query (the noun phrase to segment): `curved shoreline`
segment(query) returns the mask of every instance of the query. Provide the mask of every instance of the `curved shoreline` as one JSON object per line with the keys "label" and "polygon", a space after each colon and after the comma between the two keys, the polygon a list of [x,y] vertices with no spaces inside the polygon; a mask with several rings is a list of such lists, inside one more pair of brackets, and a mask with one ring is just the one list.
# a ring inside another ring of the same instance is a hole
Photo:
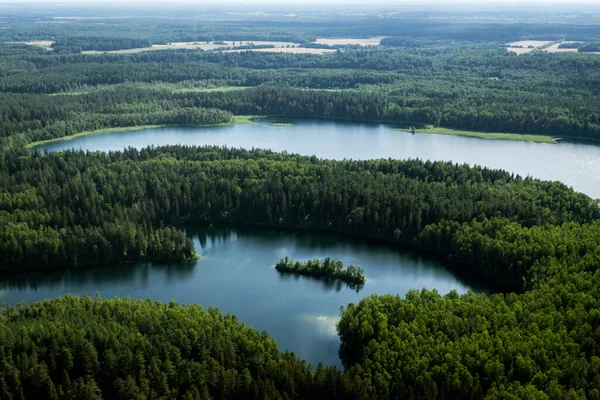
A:
{"label": "curved shoreline", "polygon": [[160,125],[144,125],[124,127],[107,128],[91,131],[86,131],[58,138],[39,141],[29,143],[24,147],[28,150],[35,150],[35,148],[49,144],[54,143],[73,140],[81,137],[109,133],[115,133],[160,128],[171,126],[188,126],[201,128],[206,127],[231,126],[235,125],[252,123],[254,120],[262,118],[261,116],[256,116],[242,115],[240,116],[234,116],[234,120],[228,123],[201,125],[164,124]]}
{"label": "curved shoreline", "polygon": [[[199,125],[166,124],[108,128],[91,131],[86,131],[59,138],[38,141],[30,143],[25,146],[27,150],[34,150],[38,147],[57,142],[74,140],[81,137],[107,133],[114,133],[158,128],[182,126],[197,127],[199,128],[206,127],[230,126],[251,123],[259,119],[268,118],[277,118],[283,116],[275,115],[260,116],[248,115],[237,115],[232,122],[219,124]],[[553,137],[545,135],[506,133],[496,133],[459,130],[444,127],[418,128],[415,127],[415,133],[424,134],[431,134],[461,136],[497,140],[507,140],[522,141],[534,143],[556,144],[560,140],[567,140],[571,138],[567,137]],[[389,121],[350,121],[342,119],[309,118],[307,119],[335,121],[354,123],[376,123],[389,125],[390,129],[407,133],[410,133],[410,128],[401,127],[397,127],[398,123]],[[272,126],[290,126],[294,123],[274,121],[268,125]],[[294,117],[289,119],[296,119],[301,120],[308,118]]]}

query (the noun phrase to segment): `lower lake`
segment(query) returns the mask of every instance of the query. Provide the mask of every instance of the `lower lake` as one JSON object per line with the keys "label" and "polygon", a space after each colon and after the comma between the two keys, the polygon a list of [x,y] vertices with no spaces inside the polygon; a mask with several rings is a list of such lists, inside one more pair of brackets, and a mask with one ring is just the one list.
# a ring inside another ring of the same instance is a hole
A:
{"label": "lower lake", "polygon": [[329,159],[417,158],[425,160],[443,160],[502,169],[524,176],[530,176],[546,180],[557,180],[595,198],[600,198],[600,146],[587,143],[561,140],[556,144],[548,144],[506,140],[494,140],[450,135],[414,134],[398,131],[382,124],[361,124],[325,121],[300,120],[294,121],[292,126],[269,126],[269,119],[249,124],[219,127],[192,128],[180,127],[169,127],[126,132],[101,134],[81,137],[66,141],[50,143],[36,148],[42,151],[58,151],[73,148],[87,150],[121,150],[128,146],[140,148],[152,145],[182,144],[191,145],[226,145],[230,147],[261,148],[316,156]]}
{"label": "lower lake", "polygon": [[[53,272],[38,276],[0,278],[0,300],[10,306],[22,301],[29,303],[68,294],[95,296],[97,292],[104,298],[120,296],[167,302],[174,300],[182,304],[198,303],[207,308],[211,306],[234,315],[241,321],[261,331],[266,330],[278,343],[281,349],[292,351],[312,364],[341,365],[338,356],[339,340],[336,330],[340,307],[375,293],[381,294],[392,293],[404,296],[409,289],[437,289],[439,293],[444,294],[454,289],[461,294],[469,290],[480,292],[485,289],[454,274],[440,262],[388,246],[343,236],[253,228],[238,228],[215,226],[188,227],[187,234],[191,236],[201,259],[196,262],[166,265],[142,263],[93,269]],[[367,282],[359,292],[338,281],[330,281],[300,276],[281,274],[275,270],[274,264],[286,255],[300,261],[316,258],[330,257],[341,260],[346,265],[357,264],[366,271]]]}

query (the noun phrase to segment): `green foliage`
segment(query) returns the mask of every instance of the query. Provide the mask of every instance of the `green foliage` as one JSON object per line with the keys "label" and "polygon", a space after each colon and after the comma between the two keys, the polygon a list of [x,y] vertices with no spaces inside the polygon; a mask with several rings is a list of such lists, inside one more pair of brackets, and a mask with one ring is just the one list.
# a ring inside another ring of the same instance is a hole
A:
{"label": "green foliage", "polygon": [[523,294],[495,295],[490,297],[471,293],[460,296],[454,291],[443,297],[434,291],[410,291],[405,298],[390,295],[365,297],[358,305],[350,305],[344,310],[338,329],[342,342],[340,353],[348,374],[361,382],[359,397],[366,398],[549,398],[596,398],[600,381],[600,322],[598,310],[600,306],[600,255],[597,245],[594,251],[540,259],[539,271],[544,278],[536,288]]}
{"label": "green foliage", "polygon": [[[123,22],[99,17],[100,24],[75,19],[63,24],[43,14],[21,16],[8,9],[0,35],[2,42],[55,39],[54,51],[20,44],[0,44],[0,273],[140,260],[177,261],[195,258],[193,243],[177,226],[188,221],[241,223],[346,233],[416,248],[452,259],[459,268],[503,282],[518,293],[486,295],[410,291],[404,299],[394,295],[372,296],[344,309],[338,327],[345,373],[319,365],[314,371],[292,354],[280,353],[273,341],[216,310],[130,300],[106,300],[68,297],[5,310],[0,317],[0,398],[100,399],[195,398],[362,398],[489,398],[600,398],[600,203],[555,182],[544,182],[484,168],[416,160],[331,161],[266,151],[172,146],[107,153],[65,152],[27,155],[24,145],[97,129],[155,124],[216,124],[230,122],[234,114],[392,122],[418,128],[424,125],[460,130],[600,139],[599,58],[592,55],[536,52],[518,57],[505,51],[503,43],[524,38],[585,41],[579,52],[598,51],[599,28],[592,16],[577,24],[544,21],[521,23],[455,18],[451,21],[406,13],[402,17],[339,17],[339,22],[322,15],[292,19],[275,15],[268,25],[214,14],[199,23],[182,11]],[[160,51],[135,54],[78,54],[85,50],[114,50],[180,41],[244,41],[275,40],[308,43],[318,37],[364,37],[385,35],[381,49],[351,47],[326,55]],[[336,275],[338,264],[330,260],[299,264],[283,259],[281,265],[304,273]],[[196,90],[227,86],[251,90],[212,92]],[[349,270],[358,280],[361,270]]]}
{"label": "green foliage", "polygon": [[343,378],[338,370],[331,368],[315,372],[293,354],[281,353],[272,339],[238,322],[235,317],[222,315],[217,309],[204,310],[201,306],[180,306],[174,302],[168,303],[123,299],[106,300],[66,296],[62,298],[40,302],[25,308],[9,308],[0,318],[0,397],[4,399],[30,398],[133,399],[192,399],[205,398],[238,399],[327,398],[338,395],[344,398]]}
{"label": "green foliage", "polygon": [[[433,125],[457,130],[588,138],[597,139],[600,135],[600,118],[597,91],[599,58],[573,54],[550,54],[543,52],[520,56],[508,54],[503,48],[487,44],[445,43],[431,47],[411,47],[376,49],[355,49],[319,56],[254,52],[233,53],[174,51],[156,51],[136,54],[58,55],[51,52],[39,53],[13,46],[0,46],[0,54],[4,56],[0,71],[1,107],[0,136],[26,135],[29,141],[62,137],[65,130],[70,134],[95,129],[94,124],[104,128],[132,124],[183,123],[177,112],[191,113],[191,107],[215,108],[241,115],[273,115],[295,117],[344,119],[354,121],[386,121],[414,126]],[[178,85],[184,87],[268,87],[226,93],[174,92],[168,88]],[[78,96],[47,97],[40,93],[81,92]]]}
{"label": "green foliage", "polygon": [[578,52],[582,53],[591,52],[596,52],[594,53],[600,52],[600,42],[594,42],[592,43],[584,43],[577,47],[578,48]]}
{"label": "green foliage", "polygon": [[65,48],[74,47],[84,51],[106,51],[150,47],[153,43],[148,39],[114,38],[115,37],[76,37],[68,36],[66,37],[56,38],[51,46],[56,51],[61,48]]}
{"label": "green foliage", "polygon": [[363,285],[366,281],[363,269],[357,266],[351,266],[344,268],[342,262],[334,260],[328,257],[323,260],[315,259],[303,263],[289,259],[287,256],[276,263],[275,267],[278,271],[286,273],[293,273],[303,275],[319,277],[324,277],[338,279],[351,284]]}
{"label": "green foliage", "polygon": [[[373,161],[331,161],[294,155],[211,147],[168,146],[107,153],[63,152],[29,157],[9,156],[6,160],[7,168],[0,175],[0,212],[5,222],[0,228],[2,254],[1,269],[17,271],[26,268],[45,268],[142,259],[175,260],[193,257],[180,230],[170,227],[187,221],[204,222],[216,221],[311,229],[348,233],[414,247],[452,257],[497,280],[518,289],[528,284],[530,268],[539,257],[562,251],[556,240],[565,240],[565,246],[584,246],[587,242],[580,239],[594,233],[579,227],[591,223],[600,216],[597,202],[558,183],[515,177],[505,172],[443,162],[377,160]],[[561,224],[570,224],[574,236],[560,236],[568,228],[552,228]]]}

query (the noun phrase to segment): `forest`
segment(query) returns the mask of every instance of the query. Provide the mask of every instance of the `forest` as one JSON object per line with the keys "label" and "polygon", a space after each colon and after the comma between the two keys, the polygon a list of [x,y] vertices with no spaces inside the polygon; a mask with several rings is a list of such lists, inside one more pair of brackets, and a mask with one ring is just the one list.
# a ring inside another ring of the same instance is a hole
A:
{"label": "forest", "polygon": [[[323,55],[310,55],[252,52],[242,54],[195,50],[175,50],[128,54],[58,54],[30,46],[12,44],[0,45],[3,62],[0,66],[1,136],[25,136],[24,143],[61,137],[80,132],[110,127],[183,122],[205,123],[204,118],[179,117],[191,113],[190,107],[213,108],[239,115],[272,115],[294,117],[340,119],[354,121],[381,121],[401,125],[433,126],[474,131],[516,133],[595,139],[600,136],[600,119],[598,97],[598,71],[600,60],[595,54],[544,53],[540,52],[519,56],[509,53],[500,45],[444,41],[397,48],[351,49]],[[177,113],[174,117],[164,113]]]}
{"label": "forest", "polygon": [[[451,256],[478,273],[512,286],[515,293],[492,295],[440,295],[433,291],[409,292],[405,298],[390,295],[369,297],[344,309],[339,326],[344,373],[327,367],[295,374],[281,371],[287,387],[266,381],[252,385],[252,369],[244,389],[233,376],[224,398],[235,398],[236,390],[251,390],[257,398],[268,396],[263,389],[284,397],[303,397],[296,385],[316,393],[328,393],[328,398],[451,397],[498,398],[507,396],[543,398],[545,392],[558,396],[597,398],[600,375],[598,294],[600,234],[599,203],[560,184],[515,176],[505,172],[443,162],[401,161],[328,161],[304,156],[211,147],[170,146],[108,153],[65,152],[27,157],[8,155],[3,161],[1,214],[6,223],[1,229],[4,273],[69,265],[81,268],[86,264],[141,259],[183,260],[193,254],[193,246],[176,224],[186,221],[219,221],[344,232],[385,240]],[[47,335],[51,331],[28,331],[20,348],[4,344],[3,353],[7,359],[0,381],[10,394],[23,390],[54,391],[62,399],[61,390],[83,390],[106,394],[125,389],[106,385],[120,383],[105,357],[121,357],[122,350],[107,347],[108,336],[116,343],[128,343],[98,329],[99,338],[83,346],[90,351],[91,370],[81,369],[76,359],[67,370],[49,350],[66,348],[33,335]],[[0,335],[47,318],[66,318],[44,316],[44,307],[65,309],[64,301],[96,307],[92,300],[60,299],[19,309],[7,308]],[[152,323],[139,314],[142,338],[159,338],[144,350],[164,354],[163,340],[146,329],[167,329],[169,318]],[[154,393],[142,376],[127,375],[140,368],[125,368],[126,387],[142,389],[147,397]],[[12,352],[36,355],[37,387],[24,378],[14,379],[34,367]],[[175,384],[167,374],[163,390],[201,390],[205,378],[194,380],[195,389],[179,380]],[[105,300],[106,307],[129,309],[118,300]],[[94,314],[70,321],[92,324]],[[244,347],[233,347],[235,355],[246,358]],[[182,363],[198,362],[178,351]],[[232,366],[232,374],[246,374],[242,366]],[[142,355],[139,362],[150,363],[152,358]],[[189,351],[198,352],[201,348],[190,343]],[[313,387],[315,379],[327,387]],[[113,318],[98,311],[98,318]],[[145,370],[152,375],[151,363]]]}
{"label": "forest", "polygon": [[[236,123],[236,117],[265,116],[388,123],[393,126],[431,126],[475,131],[546,135],[568,139],[600,140],[600,57],[594,53],[600,38],[600,28],[593,13],[552,14],[482,13],[467,16],[451,11],[352,14],[314,11],[292,17],[287,13],[256,14],[244,8],[201,14],[178,8],[160,15],[153,11],[136,11],[125,21],[102,9],[74,10],[62,5],[50,13],[46,7],[0,7],[0,253],[0,278],[113,265],[127,269],[132,262],[151,261],[167,265],[199,258],[184,225],[220,223],[349,235],[441,258],[452,270],[502,287],[493,294],[458,293],[416,288],[406,293],[376,294],[342,308],[337,330],[342,368],[310,365],[292,353],[282,352],[266,331],[261,333],[215,308],[134,299],[66,296],[30,304],[6,304],[0,312],[0,399],[240,399],[402,399],[461,398],[484,399],[600,399],[600,202],[557,182],[544,181],[490,168],[427,160],[332,160],[260,149],[175,145],[108,152],[68,151],[44,154],[34,149],[37,142],[106,129],[159,125],[220,125]],[[202,49],[103,53],[182,41],[285,41],[319,49],[316,38],[365,37],[384,36],[379,46],[336,45],[333,52],[321,55],[256,52],[230,53]],[[361,269],[329,259],[299,263],[281,259],[281,268],[310,275],[321,274],[364,280]],[[578,53],[508,53],[505,43],[516,40],[578,41]],[[52,41],[45,47],[23,42]]]}
{"label": "forest", "polygon": [[366,281],[363,269],[357,266],[351,265],[345,268],[340,260],[334,260],[328,257],[322,260],[316,259],[305,262],[294,261],[287,256],[275,264],[275,269],[280,272],[285,273],[292,273],[302,275],[317,277],[322,277],[336,279],[352,284],[363,285]]}

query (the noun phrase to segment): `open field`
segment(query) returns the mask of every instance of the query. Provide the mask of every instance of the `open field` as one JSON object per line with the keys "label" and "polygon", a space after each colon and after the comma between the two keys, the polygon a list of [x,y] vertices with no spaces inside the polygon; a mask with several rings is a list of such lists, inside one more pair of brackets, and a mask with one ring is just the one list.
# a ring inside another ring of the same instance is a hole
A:
{"label": "open field", "polygon": [[386,38],[386,36],[380,36],[376,37],[362,39],[348,38],[332,39],[318,38],[315,43],[320,44],[333,46],[336,45],[350,45],[371,46],[375,46],[379,45],[382,39]]}
{"label": "open field", "polygon": [[322,54],[329,53],[337,51],[333,49],[327,49],[305,48],[261,48],[259,49],[252,49],[230,50],[225,50],[222,52],[245,52],[249,51],[260,52],[286,53],[297,54]]}
{"label": "open field", "polygon": [[211,43],[201,42],[177,42],[164,45],[153,45],[150,47],[139,48],[118,50],[106,51],[84,51],[81,53],[88,54],[101,54],[106,53],[115,54],[119,54],[136,53],[148,51],[168,50],[177,49],[183,49],[196,50],[194,49],[210,50],[224,46],[215,45]]}
{"label": "open field", "polygon": [[222,52],[245,52],[249,51],[260,52],[285,53],[298,54],[323,54],[337,51],[334,49],[328,49],[306,48],[301,48],[295,47],[297,48],[268,48],[254,49],[232,50],[225,50]]}
{"label": "open field", "polygon": [[48,50],[51,50],[51,46],[54,42],[50,40],[43,40],[41,41],[37,41],[17,42],[7,42],[10,43],[18,43],[25,44],[33,46],[37,46],[42,47]]}
{"label": "open field", "polygon": [[220,87],[216,87],[204,88],[200,87],[196,88],[177,88],[171,90],[176,93],[199,92],[228,92],[233,91],[244,90],[250,88],[249,86],[222,86]]}
{"label": "open field", "polygon": [[[100,129],[98,130],[81,132],[76,134],[54,139],[33,142],[26,145],[26,149],[32,149],[36,147],[51,143],[72,140],[79,137],[108,133],[113,133],[139,130],[163,127],[167,125],[142,125],[138,126],[122,127]],[[252,123],[256,120],[262,118],[261,116],[239,115],[241,116],[234,116],[233,122],[214,125],[209,126],[226,126]],[[201,126],[207,126],[206,124]]]}
{"label": "open field", "polygon": [[[577,43],[579,42],[567,41],[565,42],[557,43],[550,46],[543,50],[552,53],[579,53],[577,48],[573,48],[572,49],[566,48],[559,48],[559,45],[565,43]],[[583,54],[600,54],[599,52],[586,52],[584,53],[580,53]]]}
{"label": "open field", "polygon": [[[551,41],[526,40],[524,41],[520,41],[512,42],[507,44],[507,50],[515,53],[519,55],[528,53],[536,49],[547,45],[553,42]],[[522,47],[515,47],[520,46]]]}
{"label": "open field", "polygon": [[[290,46],[290,47],[295,46],[299,46],[301,43],[290,42],[268,41],[222,41],[227,44],[225,45],[231,47],[236,46],[249,45],[253,44],[258,46],[265,45],[272,45],[278,48]],[[216,46],[223,47],[223,45],[214,45]]]}
{"label": "open field", "polygon": [[165,83],[159,83],[161,84],[149,85],[124,85],[120,84],[91,87],[81,90],[74,91],[60,92],[48,94],[48,96],[74,96],[88,94],[98,90],[108,90],[120,87],[133,87],[133,86],[144,89],[162,89],[171,91],[175,93],[202,92],[225,92],[243,90],[250,88],[249,86],[227,86],[205,87],[179,87],[176,85]]}
{"label": "open field", "polygon": [[[418,128],[414,131],[418,133],[432,134],[455,135],[489,139],[510,140],[516,140],[543,143],[555,144],[557,142],[551,137],[542,135],[520,134],[498,133],[491,133],[468,131],[437,127],[428,127],[424,128]],[[402,128],[396,128],[401,131],[409,131],[408,129]]]}
{"label": "open field", "polygon": [[578,52],[578,49],[574,48],[571,49],[567,48],[559,48],[560,45],[564,43],[577,43],[575,42],[563,42],[559,43],[556,43],[546,48],[545,51],[549,52],[550,53],[557,53],[574,52]]}
{"label": "open field", "polygon": [[[153,45],[150,47],[129,49],[108,51],[106,53],[118,54],[121,53],[135,53],[147,51],[182,49],[195,50],[199,49],[206,50],[211,50],[228,47],[233,47],[235,42],[236,46],[252,44],[257,45],[272,45],[278,48],[290,46],[299,46],[299,43],[270,41],[222,41],[226,44],[216,44],[213,42],[208,43],[206,42],[175,42],[163,45]],[[100,54],[105,53],[104,51],[84,51],[83,54]]]}

